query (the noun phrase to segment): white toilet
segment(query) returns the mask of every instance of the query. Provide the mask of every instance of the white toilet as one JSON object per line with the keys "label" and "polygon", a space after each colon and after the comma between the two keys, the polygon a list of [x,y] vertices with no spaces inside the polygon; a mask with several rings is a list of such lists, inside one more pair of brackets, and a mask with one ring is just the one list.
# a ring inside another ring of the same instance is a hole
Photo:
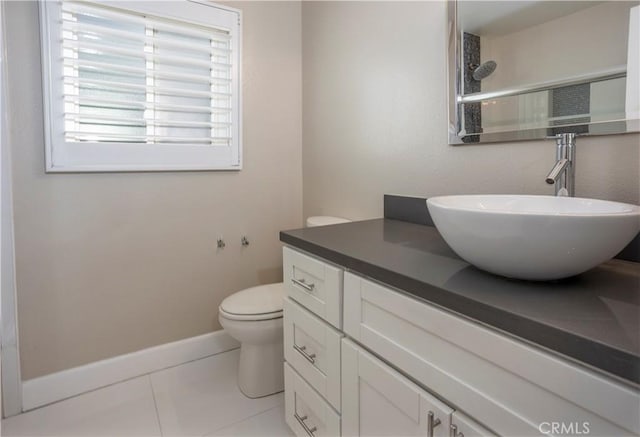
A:
{"label": "white toilet", "polygon": [[[250,398],[258,398],[282,391],[284,387],[283,363],[284,359],[283,342],[283,308],[284,288],[283,283],[274,283],[250,288],[236,292],[222,301],[219,307],[219,321],[229,335],[239,341],[241,345],[238,375],[238,384],[241,391]],[[325,216],[316,216],[307,218],[307,227],[320,226],[349,222],[347,219]]]}

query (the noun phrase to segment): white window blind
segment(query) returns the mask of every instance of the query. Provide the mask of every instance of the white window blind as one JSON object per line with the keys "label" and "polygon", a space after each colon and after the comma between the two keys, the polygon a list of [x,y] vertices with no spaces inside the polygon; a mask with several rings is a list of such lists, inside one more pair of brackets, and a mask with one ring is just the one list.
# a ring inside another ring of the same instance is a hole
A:
{"label": "white window blind", "polygon": [[52,171],[69,171],[231,169],[240,169],[239,13],[208,5],[184,1],[154,2],[89,2],[64,0],[63,2],[42,2],[47,25],[43,33],[43,58],[49,67],[45,74],[45,93],[48,89],[49,108],[48,169]]}

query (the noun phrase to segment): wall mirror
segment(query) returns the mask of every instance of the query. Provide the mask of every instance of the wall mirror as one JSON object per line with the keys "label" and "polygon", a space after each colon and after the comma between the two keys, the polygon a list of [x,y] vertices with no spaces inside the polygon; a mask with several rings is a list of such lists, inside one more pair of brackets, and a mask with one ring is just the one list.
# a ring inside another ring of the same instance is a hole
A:
{"label": "wall mirror", "polygon": [[595,1],[519,0],[485,1],[462,0],[449,2],[449,51],[448,55],[449,87],[449,144],[460,144],[539,139],[569,132],[585,135],[599,135],[640,131],[639,77],[640,55],[640,1]]}

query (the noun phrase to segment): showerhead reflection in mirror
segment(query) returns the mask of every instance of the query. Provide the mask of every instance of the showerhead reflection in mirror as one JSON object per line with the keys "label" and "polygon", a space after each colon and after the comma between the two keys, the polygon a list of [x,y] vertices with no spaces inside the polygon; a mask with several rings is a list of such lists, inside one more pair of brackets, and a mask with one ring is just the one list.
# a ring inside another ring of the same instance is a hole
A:
{"label": "showerhead reflection in mirror", "polygon": [[480,81],[484,79],[490,75],[495,71],[497,67],[497,62],[491,60],[478,65],[469,65],[469,69],[470,68],[474,70],[472,75],[475,80]]}

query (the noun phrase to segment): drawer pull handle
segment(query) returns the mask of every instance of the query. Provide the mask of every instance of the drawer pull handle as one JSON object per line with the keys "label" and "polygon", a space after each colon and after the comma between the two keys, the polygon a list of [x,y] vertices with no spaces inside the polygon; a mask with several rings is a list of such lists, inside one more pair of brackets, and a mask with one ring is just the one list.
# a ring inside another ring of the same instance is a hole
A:
{"label": "drawer pull handle", "polygon": [[295,278],[290,279],[294,284],[299,286],[306,290],[307,292],[311,292],[314,290],[315,284],[311,283],[312,284],[306,284],[305,279],[301,279],[299,280]]}
{"label": "drawer pull handle", "polygon": [[427,437],[433,437],[434,433],[434,428],[435,428],[441,424],[441,423],[440,419],[437,419],[432,411],[428,411],[427,422]]}
{"label": "drawer pull handle", "polygon": [[308,417],[306,415],[301,417],[296,413],[294,413],[294,416],[298,422],[300,424],[310,437],[315,437],[313,432],[317,431],[317,427],[313,426],[314,427],[310,428],[306,425],[305,421]]}
{"label": "drawer pull handle", "polygon": [[315,363],[315,359],[316,355],[315,353],[310,354],[306,352],[306,346],[299,346],[294,344],[293,346],[295,350],[299,352],[306,360],[313,364]]}
{"label": "drawer pull handle", "polygon": [[464,434],[461,432],[458,433],[458,428],[455,424],[451,424],[450,427],[450,437],[464,437]]}

